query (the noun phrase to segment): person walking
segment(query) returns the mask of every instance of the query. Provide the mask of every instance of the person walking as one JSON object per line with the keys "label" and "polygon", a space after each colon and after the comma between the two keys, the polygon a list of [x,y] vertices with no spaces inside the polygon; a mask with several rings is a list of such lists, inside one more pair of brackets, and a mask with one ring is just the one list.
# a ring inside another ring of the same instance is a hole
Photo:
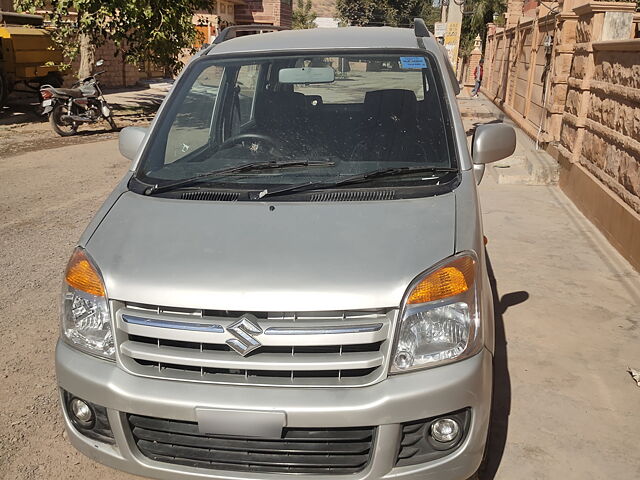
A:
{"label": "person walking", "polygon": [[475,85],[471,93],[471,97],[477,97],[480,89],[483,77],[483,67],[484,59],[480,59],[479,63],[474,70]]}

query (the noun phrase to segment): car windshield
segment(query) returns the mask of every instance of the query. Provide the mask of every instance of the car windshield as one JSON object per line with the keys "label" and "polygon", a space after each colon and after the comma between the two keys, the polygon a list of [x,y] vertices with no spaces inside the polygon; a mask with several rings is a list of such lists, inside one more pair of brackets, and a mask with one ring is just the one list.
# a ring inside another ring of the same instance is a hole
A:
{"label": "car windshield", "polygon": [[[274,188],[306,182],[332,184],[348,177],[385,169],[412,167],[433,167],[435,172],[450,170],[456,166],[451,124],[436,65],[430,54],[384,54],[348,55],[336,53],[225,59],[206,57],[194,62],[179,83],[161,117],[136,173],[137,180],[149,185],[168,185],[212,173],[217,173],[197,181],[200,188],[214,185],[235,188]],[[431,177],[418,168],[414,174],[378,176],[374,183],[416,187]],[[257,168],[226,172],[239,166],[264,163],[285,164],[285,168]]]}

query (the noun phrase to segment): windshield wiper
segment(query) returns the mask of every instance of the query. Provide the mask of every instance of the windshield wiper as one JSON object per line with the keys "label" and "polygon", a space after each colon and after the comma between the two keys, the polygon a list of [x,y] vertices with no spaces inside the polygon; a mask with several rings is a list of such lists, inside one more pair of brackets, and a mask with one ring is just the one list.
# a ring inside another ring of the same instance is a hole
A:
{"label": "windshield wiper", "polygon": [[364,183],[372,179],[381,177],[403,175],[414,173],[446,173],[457,172],[457,168],[443,167],[392,167],[384,169],[376,170],[351,176],[345,178],[331,183],[315,182],[309,182],[277,188],[272,190],[266,189],[256,195],[251,199],[258,200],[270,196],[276,196],[281,194],[294,193],[310,190],[321,189],[329,189],[342,186],[342,185]]}
{"label": "windshield wiper", "polygon": [[328,161],[301,161],[277,162],[253,162],[211,171],[188,178],[160,185],[156,184],[145,189],[144,194],[151,195],[193,185],[206,180],[223,177],[238,173],[263,170],[273,170],[297,167],[311,167],[334,166],[336,162]]}

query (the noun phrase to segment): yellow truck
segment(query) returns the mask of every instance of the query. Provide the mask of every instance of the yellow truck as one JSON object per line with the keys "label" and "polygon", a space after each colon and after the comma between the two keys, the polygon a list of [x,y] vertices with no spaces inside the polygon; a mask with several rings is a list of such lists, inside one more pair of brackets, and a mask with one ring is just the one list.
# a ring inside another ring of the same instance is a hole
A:
{"label": "yellow truck", "polygon": [[59,65],[63,62],[63,54],[54,44],[49,31],[43,28],[43,18],[39,16],[0,11],[0,107],[4,104],[8,95],[17,84],[21,83],[30,88],[36,90],[43,84],[50,84],[58,87],[62,85],[63,80]]}

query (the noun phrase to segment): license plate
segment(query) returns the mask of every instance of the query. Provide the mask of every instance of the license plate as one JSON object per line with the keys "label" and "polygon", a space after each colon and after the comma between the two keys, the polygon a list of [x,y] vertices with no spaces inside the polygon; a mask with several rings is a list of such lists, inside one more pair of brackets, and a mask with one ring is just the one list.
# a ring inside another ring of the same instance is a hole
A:
{"label": "license plate", "polygon": [[51,106],[53,102],[52,98],[47,100],[44,100],[42,103],[42,107],[44,107]]}

